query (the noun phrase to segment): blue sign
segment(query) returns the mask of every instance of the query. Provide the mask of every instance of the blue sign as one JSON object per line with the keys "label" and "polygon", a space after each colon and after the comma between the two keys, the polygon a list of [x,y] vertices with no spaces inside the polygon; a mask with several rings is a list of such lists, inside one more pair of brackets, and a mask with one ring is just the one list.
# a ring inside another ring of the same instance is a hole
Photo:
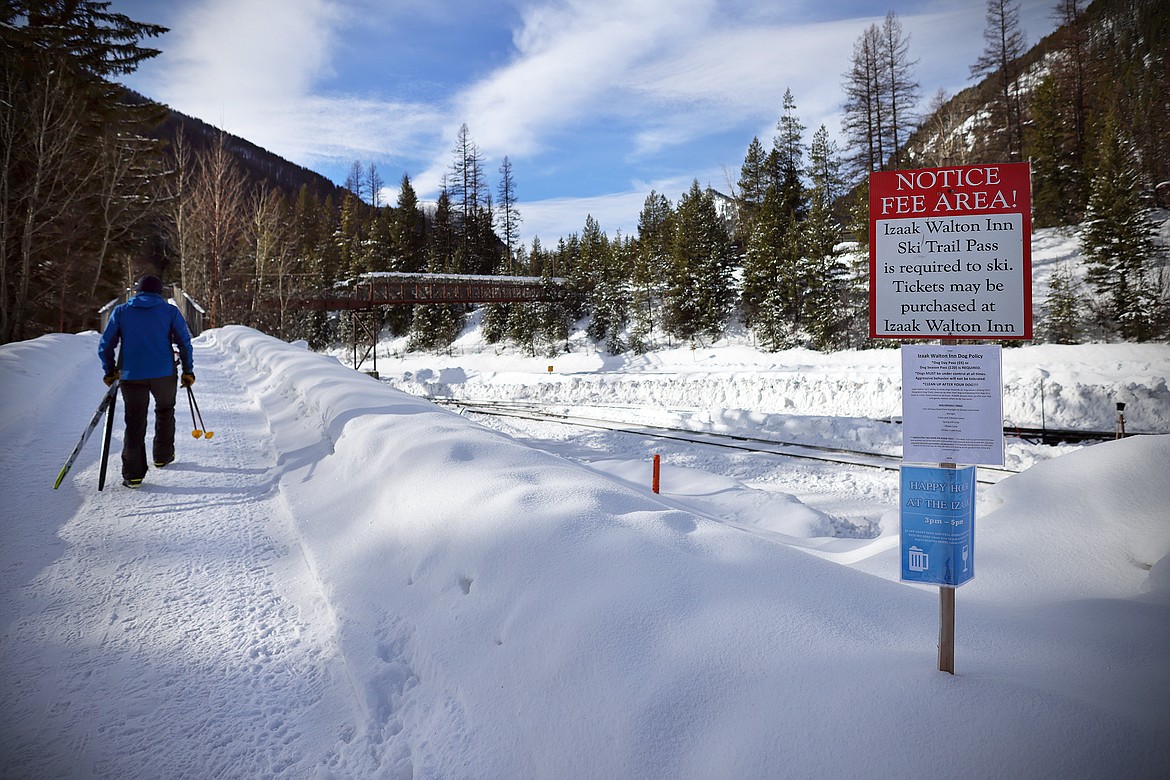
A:
{"label": "blue sign", "polygon": [[974,577],[975,466],[948,468],[903,465],[901,469],[901,575],[902,581],[957,587]]}

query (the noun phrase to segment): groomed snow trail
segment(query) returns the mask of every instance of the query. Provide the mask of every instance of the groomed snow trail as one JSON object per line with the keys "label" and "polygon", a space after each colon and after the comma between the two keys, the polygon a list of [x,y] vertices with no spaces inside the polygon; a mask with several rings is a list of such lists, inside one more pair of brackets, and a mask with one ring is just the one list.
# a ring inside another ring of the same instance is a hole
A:
{"label": "groomed snow trail", "polygon": [[[4,760],[0,768],[4,777],[304,777],[326,772],[337,747],[352,738],[356,709],[335,634],[335,623],[299,544],[292,519],[278,489],[279,464],[265,415],[246,391],[232,359],[209,340],[196,340],[196,397],[212,439],[192,438],[186,394],[180,390],[177,412],[177,461],[164,469],[151,469],[141,490],[120,486],[121,405],[106,490],[96,492],[99,430],[59,492],[47,490],[59,464],[24,486],[41,504],[53,502],[57,527],[24,526],[22,544],[43,549],[44,570],[4,573],[5,629],[0,646],[0,676],[5,682]],[[6,428],[20,437],[36,429],[69,428],[60,452],[62,461],[93,410],[69,410],[58,420],[29,420]],[[96,348],[82,351],[68,381],[97,380]],[[96,347],[96,334],[73,337]],[[4,463],[5,482],[20,475]]]}

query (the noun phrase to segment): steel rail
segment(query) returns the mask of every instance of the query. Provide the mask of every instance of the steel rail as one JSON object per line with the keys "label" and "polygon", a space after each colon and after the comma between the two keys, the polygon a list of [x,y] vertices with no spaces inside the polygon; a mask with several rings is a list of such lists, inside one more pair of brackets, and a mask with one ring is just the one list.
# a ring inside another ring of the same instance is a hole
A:
{"label": "steel rail", "polygon": [[[855,449],[809,444],[733,434],[694,431],[666,426],[633,425],[617,421],[551,412],[541,409],[539,404],[508,401],[474,401],[433,396],[434,402],[474,414],[554,423],[619,432],[627,434],[792,458],[896,471],[903,465],[900,456]],[[1004,468],[981,466],[978,471],[978,481],[983,484],[994,484],[1003,478],[1019,472]]]}

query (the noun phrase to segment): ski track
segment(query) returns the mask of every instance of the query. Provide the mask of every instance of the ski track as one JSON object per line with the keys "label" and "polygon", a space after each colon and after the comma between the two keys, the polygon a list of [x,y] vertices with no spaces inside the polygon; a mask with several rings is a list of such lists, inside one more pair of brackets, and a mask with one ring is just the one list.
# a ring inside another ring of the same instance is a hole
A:
{"label": "ski track", "polygon": [[[163,470],[151,469],[142,488],[135,492],[120,486],[121,403],[106,490],[96,492],[98,433],[68,478],[81,498],[75,512],[62,522],[43,571],[18,586],[5,582],[12,599],[0,650],[5,707],[0,775],[13,778],[86,777],[151,778],[214,777],[301,777],[327,771],[337,760],[337,748],[352,738],[357,707],[351,696],[330,610],[298,542],[294,522],[278,489],[278,460],[264,413],[236,379],[232,358],[210,342],[196,340],[197,396],[211,439],[188,436],[186,394],[181,389],[177,409],[177,461]],[[300,724],[324,724],[334,727],[304,734]],[[70,492],[51,494],[67,504]],[[36,501],[46,500],[38,482]]]}

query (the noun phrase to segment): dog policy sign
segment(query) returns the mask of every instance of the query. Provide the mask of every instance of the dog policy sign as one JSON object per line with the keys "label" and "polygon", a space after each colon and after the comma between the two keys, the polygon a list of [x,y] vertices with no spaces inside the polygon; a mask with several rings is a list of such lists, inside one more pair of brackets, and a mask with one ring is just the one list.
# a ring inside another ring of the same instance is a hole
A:
{"label": "dog policy sign", "polygon": [[872,338],[927,339],[1028,339],[1032,338],[1030,169],[1027,163],[979,165],[871,173],[870,178],[870,334]]}

